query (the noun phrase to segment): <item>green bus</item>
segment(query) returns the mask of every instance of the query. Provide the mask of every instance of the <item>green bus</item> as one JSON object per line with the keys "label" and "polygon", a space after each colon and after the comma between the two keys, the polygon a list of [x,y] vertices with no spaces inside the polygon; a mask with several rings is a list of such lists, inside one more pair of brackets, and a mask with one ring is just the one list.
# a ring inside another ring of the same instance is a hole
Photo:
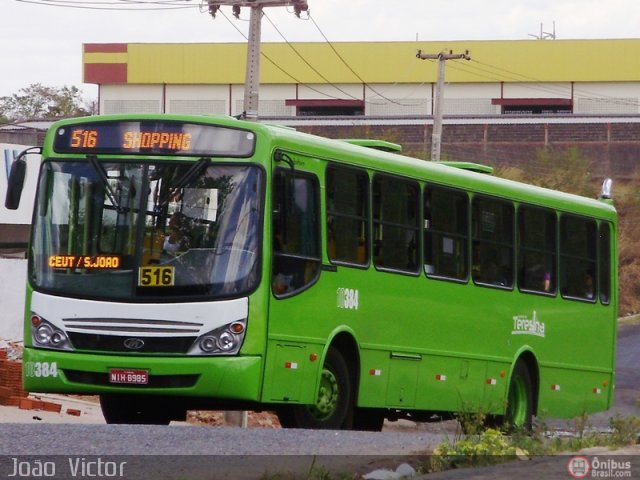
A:
{"label": "green bus", "polygon": [[[516,426],[529,427],[534,415],[563,418],[608,409],[613,399],[617,301],[616,213],[607,194],[593,200],[497,178],[479,164],[430,162],[399,155],[397,145],[373,141],[325,139],[284,127],[213,116],[143,115],[106,115],[54,122],[44,140],[28,257],[23,373],[26,391],[98,395],[107,423],[169,423],[190,409],[275,410],[283,427],[381,430],[385,418],[427,421],[464,411],[481,411]],[[16,208],[25,164],[15,162],[6,207]]]}

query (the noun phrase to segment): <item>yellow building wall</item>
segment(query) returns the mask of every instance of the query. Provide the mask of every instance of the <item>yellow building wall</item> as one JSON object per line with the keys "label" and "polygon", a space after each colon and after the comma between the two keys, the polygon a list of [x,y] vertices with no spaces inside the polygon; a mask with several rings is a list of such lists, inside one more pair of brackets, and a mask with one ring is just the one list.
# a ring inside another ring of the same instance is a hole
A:
{"label": "yellow building wall", "polygon": [[[345,61],[344,63],[327,43],[294,43],[295,48],[326,80],[313,71],[286,43],[262,43],[261,80],[263,84],[388,83],[412,83],[435,82],[437,78],[437,61],[420,60],[415,57],[418,48],[427,54],[450,50],[457,54],[468,50],[472,60],[447,61],[446,80],[451,83],[524,82],[615,82],[640,81],[640,39],[618,39],[614,40],[543,40],[421,42],[346,42],[332,44]],[[84,53],[83,63],[127,63],[127,84],[231,84],[245,83],[246,43],[206,44],[135,44],[128,44],[128,53]]]}

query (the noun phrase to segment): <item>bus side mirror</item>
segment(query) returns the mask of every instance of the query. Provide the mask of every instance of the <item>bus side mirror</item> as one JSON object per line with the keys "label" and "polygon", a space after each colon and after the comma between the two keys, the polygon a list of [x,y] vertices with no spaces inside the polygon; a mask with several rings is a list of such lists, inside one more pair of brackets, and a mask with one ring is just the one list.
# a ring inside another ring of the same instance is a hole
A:
{"label": "bus side mirror", "polygon": [[23,157],[13,161],[10,171],[5,201],[5,208],[12,210],[17,210],[19,206],[26,173],[26,162]]}

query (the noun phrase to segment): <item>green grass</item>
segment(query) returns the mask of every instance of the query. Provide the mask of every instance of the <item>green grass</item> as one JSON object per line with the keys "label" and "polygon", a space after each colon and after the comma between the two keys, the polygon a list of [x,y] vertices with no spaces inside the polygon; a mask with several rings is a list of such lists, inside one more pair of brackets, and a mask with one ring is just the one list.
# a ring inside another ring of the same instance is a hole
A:
{"label": "green grass", "polygon": [[614,449],[639,443],[640,435],[640,417],[616,415],[609,420],[610,431],[602,433],[593,429],[586,414],[576,418],[573,423],[572,435],[565,438],[549,434],[549,430],[543,419],[537,419],[531,432],[519,430],[508,436],[496,428],[484,428],[485,416],[481,414],[471,415],[467,413],[462,420],[464,430],[469,433],[465,436],[458,435],[452,440],[445,440],[434,450],[429,471],[441,471],[453,468],[478,467],[502,463],[520,457],[543,455],[551,455],[563,452],[572,452],[587,448],[598,446]]}

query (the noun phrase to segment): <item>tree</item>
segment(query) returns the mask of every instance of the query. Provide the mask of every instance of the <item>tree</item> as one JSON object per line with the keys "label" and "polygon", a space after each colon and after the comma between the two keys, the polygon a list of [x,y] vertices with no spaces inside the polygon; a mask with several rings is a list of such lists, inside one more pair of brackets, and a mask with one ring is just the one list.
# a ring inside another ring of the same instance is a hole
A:
{"label": "tree", "polygon": [[37,83],[25,88],[20,89],[18,93],[8,96],[0,97],[0,117],[13,121],[26,121],[40,119],[55,119],[76,116],[85,116],[95,112],[95,104],[84,101],[81,96],[81,90],[74,86],[50,87]]}

